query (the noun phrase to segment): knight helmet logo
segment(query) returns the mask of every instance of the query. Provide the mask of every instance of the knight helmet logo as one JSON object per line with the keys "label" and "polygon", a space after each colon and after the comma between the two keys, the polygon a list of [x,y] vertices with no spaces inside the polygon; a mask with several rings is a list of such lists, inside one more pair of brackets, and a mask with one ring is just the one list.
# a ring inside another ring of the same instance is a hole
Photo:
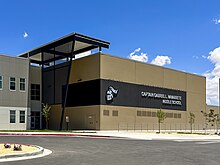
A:
{"label": "knight helmet logo", "polygon": [[115,87],[109,86],[107,91],[106,92],[106,101],[108,102],[112,102],[114,97],[116,97],[118,93],[118,89],[113,88]]}

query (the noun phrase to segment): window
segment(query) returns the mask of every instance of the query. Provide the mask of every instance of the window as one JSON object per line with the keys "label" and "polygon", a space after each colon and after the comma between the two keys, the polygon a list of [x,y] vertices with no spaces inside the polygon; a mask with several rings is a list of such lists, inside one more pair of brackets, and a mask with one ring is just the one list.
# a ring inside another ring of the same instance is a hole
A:
{"label": "window", "polygon": [[103,110],[103,115],[105,116],[109,116],[109,110]]}
{"label": "window", "polygon": [[137,111],[137,116],[141,116],[141,111]]}
{"label": "window", "polygon": [[40,98],[40,85],[38,84],[31,84],[31,100],[38,100],[39,102]]}
{"label": "window", "polygon": [[0,89],[3,89],[3,76],[0,76]]}
{"label": "window", "polygon": [[112,116],[118,116],[118,111],[114,110],[112,112]]}
{"label": "window", "polygon": [[177,118],[178,116],[178,114],[174,113],[174,118]]}
{"label": "window", "polygon": [[25,123],[25,111],[20,111],[20,123]]}
{"label": "window", "polygon": [[146,116],[147,112],[146,114],[146,111],[142,111],[142,116]]}
{"label": "window", "polygon": [[25,91],[25,78],[20,78],[20,91]]}
{"label": "window", "polygon": [[16,111],[14,110],[10,110],[10,123],[15,123],[16,121]]}
{"label": "window", "polygon": [[10,77],[10,85],[9,83],[10,89],[11,91],[15,91],[16,89],[16,81],[15,77]]}
{"label": "window", "polygon": [[149,111],[147,111],[147,116],[150,117],[151,117],[151,112]]}
{"label": "window", "polygon": [[169,118],[173,118],[173,113],[166,113],[166,117]]}
{"label": "window", "polygon": [[157,113],[156,112],[152,112],[152,117],[156,117],[157,115]]}

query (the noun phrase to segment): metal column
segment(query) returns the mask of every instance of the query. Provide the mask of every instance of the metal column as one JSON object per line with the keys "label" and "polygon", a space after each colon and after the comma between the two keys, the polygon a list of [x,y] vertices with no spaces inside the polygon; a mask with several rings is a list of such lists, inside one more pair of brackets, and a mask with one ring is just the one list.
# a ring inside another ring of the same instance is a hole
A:
{"label": "metal column", "polygon": [[64,116],[66,103],[68,94],[69,82],[70,75],[72,64],[72,59],[75,58],[74,50],[75,44],[75,37],[73,40],[72,46],[71,55],[69,59],[69,65],[68,70],[66,83],[65,94],[62,106],[62,112],[60,121],[60,125],[59,130],[63,130],[62,129],[63,120]]}
{"label": "metal column", "polygon": [[[41,92],[41,103],[44,103],[44,98],[43,100],[44,96],[44,86],[43,88],[44,80],[44,62],[43,64],[44,58],[44,52],[40,52],[42,53],[41,56],[42,65],[41,70],[41,86],[40,84]],[[40,126],[41,130],[43,126],[42,125],[42,120],[43,118],[41,114],[43,113],[40,113]],[[41,111],[42,109],[42,104],[41,106]]]}

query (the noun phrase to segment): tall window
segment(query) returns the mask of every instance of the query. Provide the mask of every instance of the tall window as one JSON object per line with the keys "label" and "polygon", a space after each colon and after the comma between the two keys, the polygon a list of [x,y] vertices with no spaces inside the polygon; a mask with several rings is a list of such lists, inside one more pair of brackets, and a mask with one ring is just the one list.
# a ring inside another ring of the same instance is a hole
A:
{"label": "tall window", "polygon": [[25,123],[25,111],[20,111],[20,123]]}
{"label": "tall window", "polygon": [[38,84],[31,84],[31,100],[40,100],[40,85]]}
{"label": "tall window", "polygon": [[25,78],[20,78],[20,91],[25,91]]}
{"label": "tall window", "polygon": [[3,76],[0,76],[0,89],[3,89]]}
{"label": "tall window", "polygon": [[16,111],[14,110],[10,110],[10,123],[15,123],[16,121]]}
{"label": "tall window", "polygon": [[16,81],[15,77],[10,77],[10,85],[9,83],[10,87],[10,90],[15,91],[16,89]]}

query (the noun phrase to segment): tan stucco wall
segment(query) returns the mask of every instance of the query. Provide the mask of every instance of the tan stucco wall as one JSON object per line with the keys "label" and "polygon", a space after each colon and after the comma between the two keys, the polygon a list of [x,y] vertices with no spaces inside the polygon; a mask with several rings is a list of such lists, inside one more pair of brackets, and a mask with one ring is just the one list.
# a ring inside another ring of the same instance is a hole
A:
{"label": "tan stucco wall", "polygon": [[[196,116],[195,120],[195,124],[203,126],[204,120],[200,110],[206,110],[206,82],[205,77],[178,71],[158,66],[120,58],[108,55],[101,55],[101,62],[100,77],[104,79],[108,79],[125,82],[131,83],[140,84],[165,88],[185,91],[187,94],[187,102],[186,111],[184,112],[172,110],[163,110],[166,112],[181,113],[181,119],[166,119],[165,123],[170,124],[178,124],[182,123],[182,125],[186,124],[188,125],[189,112],[193,112]],[[133,116],[127,119],[127,123],[134,123],[135,116],[138,108],[126,108],[118,107],[116,108],[122,110],[121,114]],[[114,120],[101,117],[101,128],[106,129],[110,129],[111,126]],[[146,118],[151,124],[158,124],[155,118],[144,117],[146,122]],[[120,118],[116,119],[120,121],[124,119],[119,117]],[[155,111],[158,109],[151,109],[151,111]],[[139,117],[138,121],[143,120]],[[103,121],[106,124],[102,126]],[[125,113],[122,112],[124,108]],[[147,110],[147,108],[142,108]],[[153,126],[148,126],[152,128]]]}
{"label": "tan stucco wall", "polygon": [[[89,129],[94,129],[99,130],[100,128],[100,106],[85,106],[81,107],[66,107],[65,110],[64,118],[63,123],[63,129],[66,129],[67,125],[66,126],[66,121],[65,119],[67,115],[69,118],[69,129],[78,129],[82,130]],[[51,117],[49,125],[50,130],[51,129],[59,129],[60,119],[62,108],[61,110],[61,105],[53,105],[51,109]]]}
{"label": "tan stucco wall", "polygon": [[[70,78],[69,82],[70,84],[80,82],[87,81],[95,79],[98,79],[100,74],[100,58],[99,54],[95,54],[88,56],[75,60],[72,62],[72,66],[70,74]],[[66,125],[65,118],[68,115],[70,120],[69,125],[69,129],[89,129],[90,127],[88,124],[88,117],[90,114],[95,116],[96,121],[95,128],[99,129],[100,125],[99,118],[99,114],[100,110],[99,106],[87,106],[83,107],[77,107],[65,108],[65,111],[63,123],[63,128],[66,129]],[[50,123],[50,128],[53,129],[57,129],[59,128],[61,112],[61,105],[54,105],[52,107]]]}
{"label": "tan stucco wall", "polygon": [[[204,123],[204,119],[200,111],[206,109],[206,81],[204,77],[173,70],[162,67],[121,58],[103,54],[101,55],[98,53],[73,61],[72,66],[70,79],[69,83],[73,83],[101,78],[124,82],[146,85],[179,90],[185,91],[187,94],[187,102],[186,111],[164,110],[165,112],[170,113],[181,114],[181,118],[167,118],[164,122],[162,128],[167,129],[189,129],[188,121],[189,119],[189,111],[193,112],[196,116],[195,121],[197,128],[202,129]],[[111,106],[86,106],[84,107],[78,107],[66,108],[66,115],[70,116],[70,129],[88,129],[87,119],[90,114],[94,114],[97,122],[95,128],[103,130],[116,129],[120,128],[121,129],[147,129],[151,130],[157,128],[157,117],[143,117],[137,116],[137,111],[147,111],[156,112],[158,109]],[[51,127],[59,126],[60,107],[55,105],[52,109],[54,114],[59,116],[54,118],[52,122]],[[109,110],[110,114],[109,116],[103,116],[103,110]],[[112,110],[117,110],[119,113],[118,117],[112,115]]]}
{"label": "tan stucco wall", "polygon": [[99,53],[97,54],[95,54],[88,56],[75,60],[72,62],[72,66],[71,70],[69,83],[75,83],[81,81],[85,81],[97,79],[100,77],[100,58]]}
{"label": "tan stucco wall", "polygon": [[61,109],[61,105],[52,105],[51,108],[50,113],[49,128],[50,129],[58,130],[59,128],[61,113],[62,112]]}
{"label": "tan stucco wall", "polygon": [[[103,130],[128,130],[157,130],[158,128],[158,124],[157,117],[139,116],[137,116],[137,111],[156,112],[160,109],[140,108],[125,107],[109,106],[103,106],[102,104],[100,111],[100,122],[101,124],[100,129]],[[163,123],[162,125],[162,129],[169,130],[173,130],[178,129],[180,130],[189,129],[189,125],[187,124],[188,118],[187,120],[186,112],[170,110],[165,110],[166,113],[170,113],[181,114],[181,118],[166,118]],[[109,116],[105,116],[103,112],[104,110],[108,110],[109,112]],[[112,113],[114,111],[118,111],[118,116],[113,116]]]}

